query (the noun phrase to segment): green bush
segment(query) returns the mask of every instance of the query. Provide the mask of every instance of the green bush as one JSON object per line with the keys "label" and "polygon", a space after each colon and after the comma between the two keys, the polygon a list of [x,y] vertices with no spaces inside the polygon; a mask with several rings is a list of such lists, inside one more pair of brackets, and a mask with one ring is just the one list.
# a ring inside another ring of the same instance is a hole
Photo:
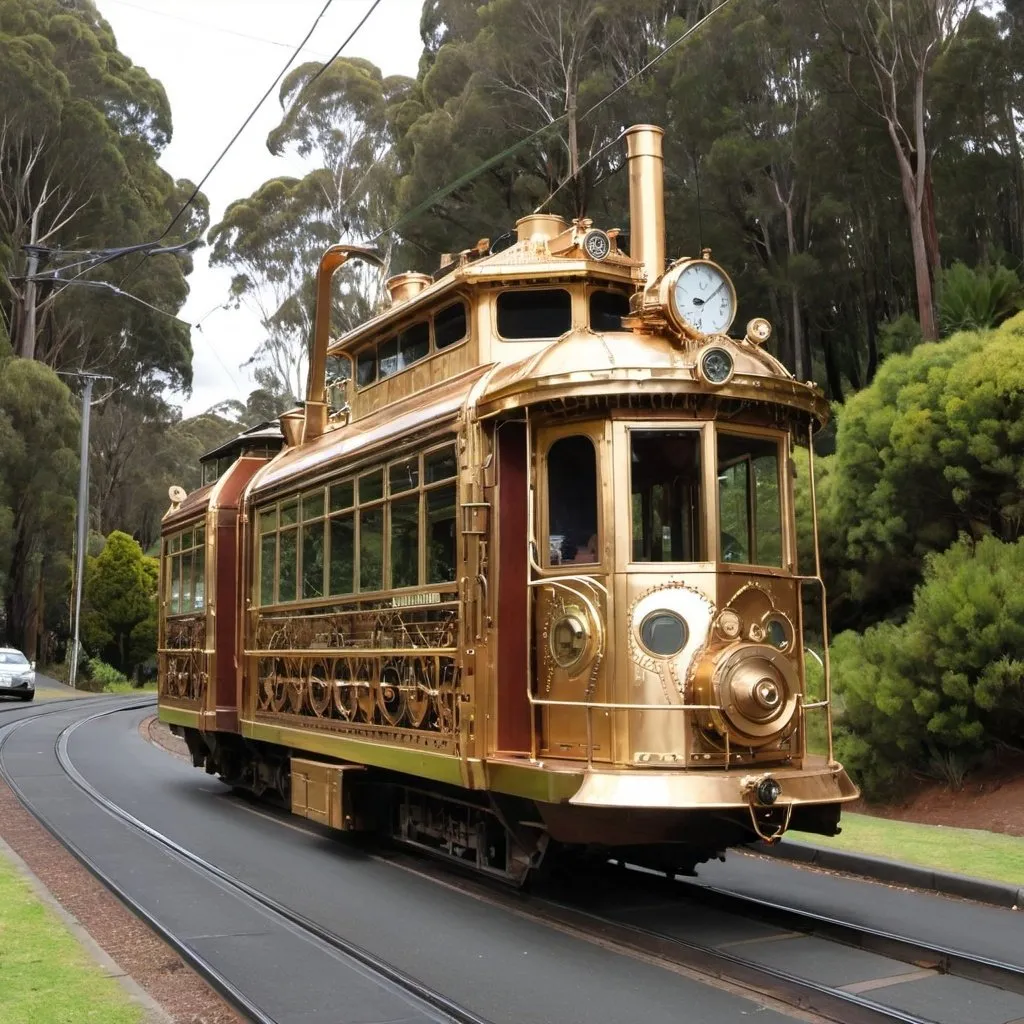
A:
{"label": "green bush", "polygon": [[948,335],[958,331],[987,329],[997,326],[1021,308],[1022,288],[1018,276],[1005,266],[981,266],[973,269],[958,261],[942,273],[938,285],[938,315],[943,334]]}
{"label": "green bush", "polygon": [[1020,314],[993,331],[960,334],[941,343],[919,345],[912,353],[887,358],[870,387],[852,397],[838,413],[837,451],[826,468],[819,503],[824,561],[827,567],[836,626],[857,628],[906,614],[927,554],[947,549],[962,532],[977,539],[989,533],[1011,542],[1024,533],[1024,314]]}
{"label": "green bush", "polygon": [[1024,732],[1024,539],[1010,544],[988,536],[977,544],[964,537],[944,553],[927,558],[924,582],[916,589],[912,609],[904,625],[885,623],[869,628],[862,636],[849,632],[837,636],[832,649],[834,680],[841,707],[837,730],[839,754],[870,798],[889,798],[911,773],[937,776],[956,786],[971,767],[1002,746],[1022,747]]}
{"label": "green bush", "polygon": [[91,692],[108,692],[109,687],[129,687],[130,683],[126,676],[115,668],[97,658],[89,658],[84,665],[85,671],[79,675],[79,681],[83,689],[87,689]]}

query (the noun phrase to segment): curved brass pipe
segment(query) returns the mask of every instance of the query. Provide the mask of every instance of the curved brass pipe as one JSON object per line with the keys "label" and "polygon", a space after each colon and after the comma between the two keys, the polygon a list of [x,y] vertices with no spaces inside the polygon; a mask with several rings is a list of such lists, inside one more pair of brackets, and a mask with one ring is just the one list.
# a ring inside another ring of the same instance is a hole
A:
{"label": "curved brass pipe", "polygon": [[376,250],[363,246],[338,244],[327,249],[321,258],[318,270],[315,320],[312,349],[310,355],[302,441],[308,442],[322,435],[326,429],[327,417],[326,369],[330,327],[331,295],[331,284],[335,271],[351,258],[358,258],[379,267],[384,267],[384,261]]}

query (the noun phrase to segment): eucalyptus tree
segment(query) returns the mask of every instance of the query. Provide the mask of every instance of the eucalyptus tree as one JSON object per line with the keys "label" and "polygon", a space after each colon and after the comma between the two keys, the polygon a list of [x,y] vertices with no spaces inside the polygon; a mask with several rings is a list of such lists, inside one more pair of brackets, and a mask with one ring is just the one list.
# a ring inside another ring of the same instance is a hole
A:
{"label": "eucalyptus tree", "polygon": [[[316,63],[302,65],[287,76],[281,86],[282,121],[268,136],[268,148],[277,155],[292,150],[312,166],[304,177],[278,177],[267,181],[250,196],[232,203],[211,233],[211,264],[233,269],[232,298],[251,305],[258,311],[266,335],[254,356],[254,365],[263,372],[263,386],[297,396],[304,391],[307,351],[314,311],[314,277],[319,258],[324,248],[336,242],[369,240],[381,234],[394,212],[395,158],[390,112],[405,101],[412,84],[408,78],[384,76],[369,60],[341,58],[327,67]],[[383,274],[352,263],[339,271],[332,319],[335,330],[345,330],[362,320],[380,302]],[[391,235],[381,236],[386,266],[390,258]]]}

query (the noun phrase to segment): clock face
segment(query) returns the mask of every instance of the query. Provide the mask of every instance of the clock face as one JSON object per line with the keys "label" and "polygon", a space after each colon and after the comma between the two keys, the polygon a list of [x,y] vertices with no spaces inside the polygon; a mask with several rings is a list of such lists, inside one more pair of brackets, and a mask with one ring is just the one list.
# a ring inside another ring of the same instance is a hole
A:
{"label": "clock face", "polygon": [[731,284],[722,270],[708,262],[698,261],[685,266],[677,278],[673,290],[673,302],[675,309],[687,328],[701,335],[724,333],[731,324],[735,315],[735,299]]}

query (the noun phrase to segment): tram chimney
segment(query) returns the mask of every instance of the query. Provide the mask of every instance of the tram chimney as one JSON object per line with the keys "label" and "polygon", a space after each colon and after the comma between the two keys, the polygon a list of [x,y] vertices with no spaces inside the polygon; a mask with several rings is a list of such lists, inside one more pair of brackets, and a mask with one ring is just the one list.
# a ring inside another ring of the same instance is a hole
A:
{"label": "tram chimney", "polygon": [[665,269],[665,224],[664,209],[663,128],[650,125],[636,125],[626,130],[630,201],[630,255],[645,266],[648,287],[663,274]]}

